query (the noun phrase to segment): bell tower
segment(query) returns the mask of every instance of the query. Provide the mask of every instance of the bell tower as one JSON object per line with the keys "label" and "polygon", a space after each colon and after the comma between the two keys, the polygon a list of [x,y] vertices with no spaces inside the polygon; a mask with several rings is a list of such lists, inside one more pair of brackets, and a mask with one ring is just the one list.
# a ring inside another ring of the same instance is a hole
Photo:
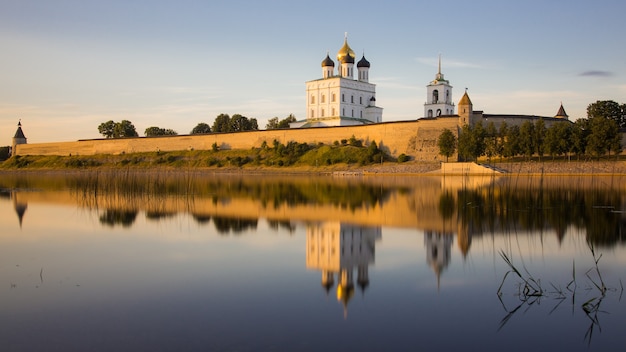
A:
{"label": "bell tower", "polygon": [[427,87],[427,99],[424,105],[424,117],[436,117],[444,115],[454,115],[454,103],[452,103],[452,87],[441,72],[441,56],[439,56],[438,65],[438,72],[435,78]]}

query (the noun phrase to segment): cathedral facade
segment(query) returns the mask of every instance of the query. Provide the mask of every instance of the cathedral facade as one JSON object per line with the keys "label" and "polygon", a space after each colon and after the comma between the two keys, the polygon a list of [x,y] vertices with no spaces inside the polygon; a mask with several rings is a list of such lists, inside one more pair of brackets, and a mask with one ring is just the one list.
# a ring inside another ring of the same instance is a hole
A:
{"label": "cathedral facade", "polygon": [[322,78],[306,82],[306,119],[289,124],[291,128],[306,127],[349,126],[370,124],[382,122],[382,108],[376,106],[375,85],[369,82],[369,75],[370,63],[363,56],[356,64],[357,79],[354,78],[355,73],[354,69],[356,58],[355,54],[348,44],[346,35],[343,45],[337,54],[337,66],[335,71],[335,63],[328,54],[321,64],[322,70]]}

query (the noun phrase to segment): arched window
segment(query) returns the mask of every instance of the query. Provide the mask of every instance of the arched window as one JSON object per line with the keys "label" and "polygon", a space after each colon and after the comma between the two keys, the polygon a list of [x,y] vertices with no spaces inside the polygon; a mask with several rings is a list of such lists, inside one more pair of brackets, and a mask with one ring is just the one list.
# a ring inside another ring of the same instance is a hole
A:
{"label": "arched window", "polygon": [[321,112],[321,117],[324,117],[325,115],[325,109],[322,109]]}
{"label": "arched window", "polygon": [[430,109],[428,111],[428,117],[433,117],[433,111],[434,110]]}
{"label": "arched window", "polygon": [[437,109],[437,117],[440,116],[441,116],[441,109]]}
{"label": "arched window", "polygon": [[437,103],[439,100],[439,94],[438,90],[434,90],[433,93],[433,97],[432,95],[433,99],[432,102],[435,103]]}
{"label": "arched window", "polygon": [[362,101],[362,97],[359,97],[359,104],[363,105],[361,104],[363,104]]}
{"label": "arched window", "polygon": [[351,99],[351,103],[354,103],[354,97],[352,94]]}
{"label": "arched window", "polygon": [[336,101],[336,97],[335,93],[332,93],[331,98],[331,102],[335,102]]}
{"label": "arched window", "polygon": [[314,112],[314,111],[312,108],[310,112],[311,118],[314,118],[315,117]]}
{"label": "arched window", "polygon": [[322,94],[321,99],[321,103],[325,103],[325,96],[326,95]]}
{"label": "arched window", "polygon": [[313,95],[311,95],[311,104],[315,104],[315,96]]}
{"label": "arched window", "polygon": [[450,99],[449,90],[446,90],[446,103],[449,103],[450,101]]}

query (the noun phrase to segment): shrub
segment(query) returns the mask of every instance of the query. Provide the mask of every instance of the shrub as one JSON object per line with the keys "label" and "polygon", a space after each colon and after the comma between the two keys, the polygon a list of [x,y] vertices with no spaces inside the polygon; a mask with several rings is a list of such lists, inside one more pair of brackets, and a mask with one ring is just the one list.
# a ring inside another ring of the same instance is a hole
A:
{"label": "shrub", "polygon": [[410,160],[410,157],[406,155],[403,153],[404,154],[400,154],[397,159],[398,163],[403,163]]}

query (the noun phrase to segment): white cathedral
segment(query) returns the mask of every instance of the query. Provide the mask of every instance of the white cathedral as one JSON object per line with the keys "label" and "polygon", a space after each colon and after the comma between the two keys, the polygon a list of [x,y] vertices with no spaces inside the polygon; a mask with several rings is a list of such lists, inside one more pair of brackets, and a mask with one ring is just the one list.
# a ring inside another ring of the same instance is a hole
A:
{"label": "white cathedral", "polygon": [[375,94],[375,85],[369,82],[369,75],[370,63],[363,57],[356,63],[358,79],[354,79],[355,54],[348,44],[346,35],[343,45],[337,54],[337,61],[338,65],[337,72],[335,72],[335,63],[328,54],[321,64],[322,68],[322,78],[306,82],[307,107],[305,120],[297,121],[290,124],[290,128],[309,127],[341,126],[360,125],[382,122],[382,108],[375,106],[376,101]]}

